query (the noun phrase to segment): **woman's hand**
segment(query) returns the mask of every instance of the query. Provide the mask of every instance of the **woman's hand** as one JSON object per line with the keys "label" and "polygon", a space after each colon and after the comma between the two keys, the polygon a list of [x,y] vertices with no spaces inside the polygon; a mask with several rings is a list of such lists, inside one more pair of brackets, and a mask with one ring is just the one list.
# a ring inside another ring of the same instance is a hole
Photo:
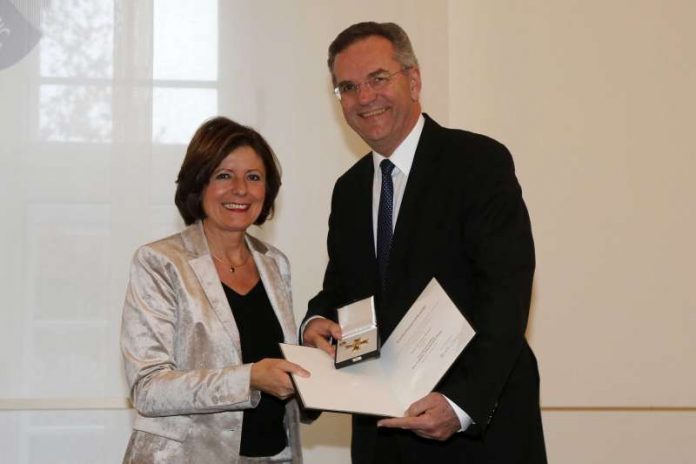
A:
{"label": "woman's hand", "polygon": [[266,358],[254,363],[251,368],[251,387],[284,400],[294,394],[294,389],[289,374],[292,373],[304,377],[309,377],[310,373],[298,365],[282,359]]}

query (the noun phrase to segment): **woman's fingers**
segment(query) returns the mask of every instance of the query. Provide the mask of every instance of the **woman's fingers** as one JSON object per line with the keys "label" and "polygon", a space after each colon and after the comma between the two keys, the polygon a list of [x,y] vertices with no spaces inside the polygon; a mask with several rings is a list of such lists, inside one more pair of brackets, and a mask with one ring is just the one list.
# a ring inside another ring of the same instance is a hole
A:
{"label": "woman's fingers", "polygon": [[283,359],[266,358],[253,364],[251,374],[251,387],[282,399],[284,399],[294,394],[294,388],[291,380],[289,374],[295,374],[304,378],[309,377],[310,373],[300,366],[296,364]]}
{"label": "woman's fingers", "polygon": [[285,360],[280,360],[284,363],[281,365],[281,369],[290,374],[295,374],[301,377],[306,378],[310,376],[310,372],[305,369],[299,365]]}

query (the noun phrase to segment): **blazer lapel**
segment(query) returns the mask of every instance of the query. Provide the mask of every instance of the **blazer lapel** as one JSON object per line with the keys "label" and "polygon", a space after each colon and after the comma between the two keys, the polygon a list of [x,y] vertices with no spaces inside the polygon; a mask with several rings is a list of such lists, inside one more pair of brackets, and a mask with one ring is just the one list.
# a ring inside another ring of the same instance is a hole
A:
{"label": "blazer lapel", "polygon": [[376,259],[376,250],[374,238],[373,209],[372,211],[373,194],[374,164],[371,152],[361,159],[362,165],[360,170],[360,174],[353,190],[355,203],[355,249],[360,250],[370,249],[369,258],[370,267],[376,269],[377,264]]}
{"label": "blazer lapel", "polygon": [[209,251],[203,230],[201,221],[197,222],[182,232],[185,246],[194,256],[189,262],[213,310],[232,339],[235,349],[240,350],[240,338],[236,323]]}
{"label": "blazer lapel", "polygon": [[426,122],[418,144],[394,230],[390,259],[398,262],[408,251],[409,236],[418,226],[424,216],[421,212],[425,209],[431,209],[424,200],[433,198],[429,194],[432,189],[438,187],[437,173],[441,151],[441,141],[437,135],[439,126],[426,115]]}
{"label": "blazer lapel", "polygon": [[267,249],[263,243],[248,234],[246,239],[268,297],[283,331],[285,343],[297,344],[297,330],[291,301],[290,290],[287,286],[281,274],[276,261],[271,257],[267,255]]}

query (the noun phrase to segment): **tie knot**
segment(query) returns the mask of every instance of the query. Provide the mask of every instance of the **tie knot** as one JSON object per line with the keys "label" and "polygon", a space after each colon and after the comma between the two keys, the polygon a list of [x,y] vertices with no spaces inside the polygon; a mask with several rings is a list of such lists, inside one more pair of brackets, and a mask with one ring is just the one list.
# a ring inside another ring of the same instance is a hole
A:
{"label": "tie knot", "polygon": [[383,177],[386,176],[390,176],[395,166],[390,160],[386,159],[383,159],[380,164],[380,168],[382,172]]}

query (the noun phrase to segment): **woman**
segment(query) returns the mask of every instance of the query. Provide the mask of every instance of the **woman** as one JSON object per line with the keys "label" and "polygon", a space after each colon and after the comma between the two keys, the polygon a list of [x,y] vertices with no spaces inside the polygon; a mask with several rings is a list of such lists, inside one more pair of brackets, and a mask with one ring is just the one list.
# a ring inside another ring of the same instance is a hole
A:
{"label": "woman", "polygon": [[281,358],[278,342],[296,343],[296,327],[292,310],[288,260],[279,250],[247,234],[248,226],[263,223],[272,213],[281,178],[272,150],[258,132],[219,116],[201,125],[189,146],[177,180],[175,203],[188,227],[179,233],[142,247],[135,253],[123,313],[121,343],[132,402],[137,412],[124,463],[214,463],[301,462],[296,402],[287,400],[294,393],[289,373],[307,376],[306,370]]}

